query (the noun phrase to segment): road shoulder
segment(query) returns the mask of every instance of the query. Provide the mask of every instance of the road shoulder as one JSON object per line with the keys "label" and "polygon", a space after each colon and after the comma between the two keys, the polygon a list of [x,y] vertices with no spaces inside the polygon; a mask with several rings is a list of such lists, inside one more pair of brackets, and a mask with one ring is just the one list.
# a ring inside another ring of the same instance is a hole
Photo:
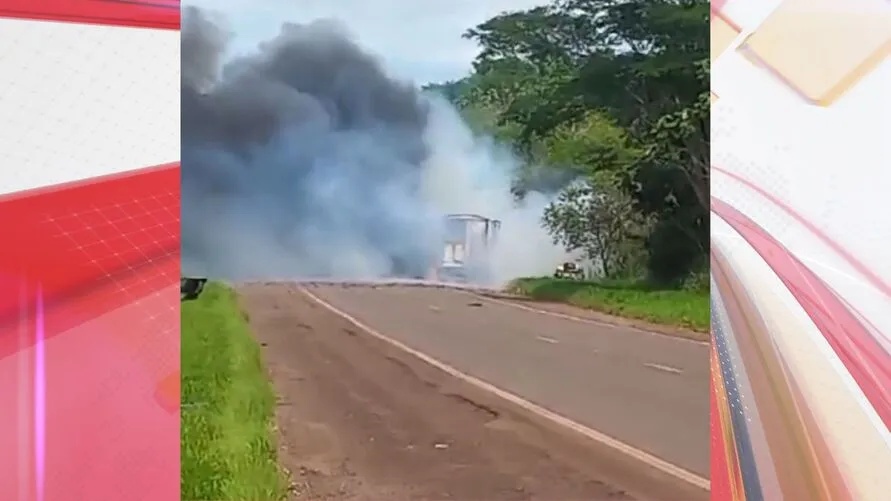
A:
{"label": "road shoulder", "polygon": [[709,333],[696,331],[686,328],[654,323],[643,320],[607,314],[594,310],[563,303],[541,300],[522,295],[499,291],[474,291],[473,293],[483,298],[542,312],[614,326],[630,328],[704,343],[710,342],[711,337]]}

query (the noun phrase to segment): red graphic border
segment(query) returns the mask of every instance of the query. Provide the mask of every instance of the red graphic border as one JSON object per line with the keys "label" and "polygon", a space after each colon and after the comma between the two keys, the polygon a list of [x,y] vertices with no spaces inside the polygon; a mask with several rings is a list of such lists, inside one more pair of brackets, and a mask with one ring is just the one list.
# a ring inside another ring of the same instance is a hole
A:
{"label": "red graphic border", "polygon": [[57,21],[90,24],[176,30],[180,29],[180,2],[167,0],[127,1],[117,0],[0,0],[0,17],[48,21]]}
{"label": "red graphic border", "polygon": [[[0,413],[0,493],[5,500],[66,501],[73,499],[119,499],[162,501],[179,499],[179,303],[177,288],[179,269],[179,163],[151,167],[127,166],[124,173],[0,196],[0,229],[5,237],[0,249],[0,390],[6,403]],[[165,30],[179,30],[179,2],[108,0],[0,0],[0,17]]]}

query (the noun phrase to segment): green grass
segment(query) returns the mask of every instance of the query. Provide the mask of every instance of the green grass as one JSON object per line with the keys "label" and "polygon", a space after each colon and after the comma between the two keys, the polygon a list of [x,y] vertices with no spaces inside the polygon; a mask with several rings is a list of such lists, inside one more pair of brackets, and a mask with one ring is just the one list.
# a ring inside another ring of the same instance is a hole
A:
{"label": "green grass", "polygon": [[208,283],[199,299],[182,303],[181,324],[182,413],[181,418],[181,499],[193,501],[268,501],[284,499],[287,485],[285,477],[277,463],[273,432],[275,396],[261,359],[259,348],[249,331],[245,316],[240,309],[233,291],[219,284]]}
{"label": "green grass", "polygon": [[544,278],[524,278],[516,280],[509,286],[510,292],[517,293],[537,300],[566,303],[618,316],[643,320],[658,324],[682,327],[706,333],[709,329],[710,309],[708,290],[690,290],[658,289],[639,282],[601,282],[565,280]]}

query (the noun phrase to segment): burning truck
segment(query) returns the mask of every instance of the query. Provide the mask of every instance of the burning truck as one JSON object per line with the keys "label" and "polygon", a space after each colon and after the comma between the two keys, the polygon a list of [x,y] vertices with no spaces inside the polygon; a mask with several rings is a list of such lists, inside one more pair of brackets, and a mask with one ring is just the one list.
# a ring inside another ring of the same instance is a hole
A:
{"label": "burning truck", "polygon": [[490,278],[492,262],[492,250],[496,244],[501,225],[501,221],[474,214],[450,214],[445,217],[445,236],[441,260],[434,267],[435,278],[440,281],[447,282],[485,282]]}

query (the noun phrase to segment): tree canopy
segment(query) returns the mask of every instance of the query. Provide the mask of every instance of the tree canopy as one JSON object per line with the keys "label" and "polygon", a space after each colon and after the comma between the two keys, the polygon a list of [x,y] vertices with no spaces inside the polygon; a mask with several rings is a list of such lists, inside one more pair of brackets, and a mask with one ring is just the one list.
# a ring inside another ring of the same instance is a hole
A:
{"label": "tree canopy", "polygon": [[[427,86],[454,102],[472,125],[514,145],[526,161],[515,182],[515,194],[520,198],[529,190],[563,188],[542,220],[557,242],[585,251],[601,263],[604,275],[637,273],[631,255],[641,254],[649,278],[664,283],[677,283],[707,266],[709,185],[709,6],[707,0],[560,0],[529,10],[504,13],[466,31],[465,36],[482,47],[470,74],[462,80]],[[612,232],[605,244],[601,233],[608,230]],[[620,222],[608,223],[609,217],[620,218]]]}

